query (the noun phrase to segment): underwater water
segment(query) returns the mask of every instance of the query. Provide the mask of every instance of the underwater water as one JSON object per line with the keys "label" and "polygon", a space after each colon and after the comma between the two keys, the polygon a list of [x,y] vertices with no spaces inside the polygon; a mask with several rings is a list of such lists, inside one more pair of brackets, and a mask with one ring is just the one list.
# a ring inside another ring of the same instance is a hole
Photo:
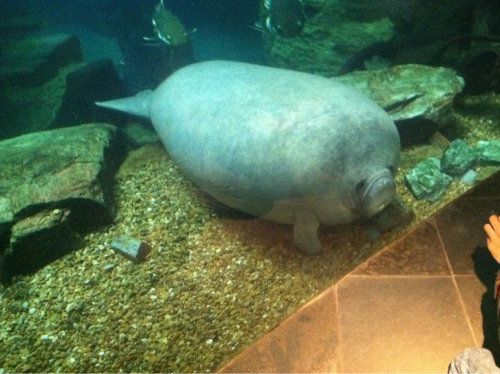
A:
{"label": "underwater water", "polygon": [[[298,13],[296,3],[283,1],[267,9],[263,1],[165,0],[153,26],[158,1],[75,1],[9,1],[0,4],[0,159],[5,167],[0,176],[0,372],[84,371],[89,372],[213,372],[362,262],[498,170],[500,156],[494,154],[487,160],[479,142],[488,141],[494,150],[500,140],[500,27],[498,2],[471,2],[384,0],[378,1],[304,0]],[[389,113],[395,122],[402,144],[399,166],[393,173],[397,199],[375,218],[318,229],[323,253],[308,257],[296,250],[292,226],[253,217],[219,203],[193,184],[163,147],[148,121],[96,109],[94,102],[130,95],[144,89],[152,89],[182,66],[213,59],[231,60],[297,70],[335,79],[347,79]],[[404,176],[429,157],[440,159],[453,140],[465,140],[474,159],[460,175],[444,176],[446,188],[418,200]],[[123,235],[148,244],[152,250],[143,262],[134,262],[112,249],[114,241]],[[306,19],[300,28],[289,26],[299,19]]]}

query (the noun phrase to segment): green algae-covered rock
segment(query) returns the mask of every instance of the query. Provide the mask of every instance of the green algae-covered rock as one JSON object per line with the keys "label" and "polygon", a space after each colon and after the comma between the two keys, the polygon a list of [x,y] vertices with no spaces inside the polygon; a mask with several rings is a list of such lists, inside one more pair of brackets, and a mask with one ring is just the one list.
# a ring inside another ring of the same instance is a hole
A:
{"label": "green algae-covered rock", "polygon": [[500,140],[492,140],[490,141],[480,141],[476,148],[479,154],[478,162],[482,165],[496,165],[500,164]]}
{"label": "green algae-covered rock", "polygon": [[461,92],[464,86],[464,80],[452,69],[441,67],[436,67],[414,64],[407,64],[374,71],[358,71],[346,74],[332,79],[354,86],[386,110],[394,121],[399,121],[411,119],[425,119],[440,124],[447,124],[455,96]]}
{"label": "green algae-covered rock", "polygon": [[421,162],[413,169],[408,172],[405,176],[405,181],[416,198],[418,200],[425,198],[427,201],[434,202],[440,199],[454,179],[448,175],[441,172],[441,167],[440,162],[437,158],[431,157]]}
{"label": "green algae-covered rock", "polygon": [[443,154],[441,158],[441,171],[452,176],[461,176],[475,165],[478,158],[478,152],[464,141],[460,139],[456,139],[450,143],[448,147]]}
{"label": "green algae-covered rock", "polygon": [[0,238],[1,236],[0,261],[4,267],[0,269],[0,280],[8,280],[11,275],[32,270],[45,264],[79,245],[78,234],[98,225],[111,223],[114,216],[114,207],[111,193],[113,174],[125,153],[125,142],[120,139],[120,134],[115,126],[104,124],[90,124],[29,134],[6,140],[0,142],[0,158],[2,162],[2,177],[0,181]]}
{"label": "green algae-covered rock", "polygon": [[95,101],[118,96],[122,96],[126,93],[123,84],[110,60],[101,60],[90,63],[79,62],[60,68],[56,76],[40,86],[5,86],[0,92],[0,112],[2,116],[0,122],[0,139],[13,137],[32,132],[37,132],[54,128],[84,123],[99,122],[121,123],[123,116],[115,116],[93,105]]}
{"label": "green algae-covered rock", "polygon": [[60,68],[74,62],[82,61],[82,56],[79,39],[75,35],[61,34],[53,34],[51,35],[9,40],[2,43],[0,65],[0,83],[9,85],[24,86],[34,86],[39,85],[48,81],[56,76]]}
{"label": "green algae-covered rock", "polygon": [[[334,1],[305,1],[304,6],[315,10],[313,15],[308,17],[302,32],[299,36],[291,38],[282,37],[268,32],[263,33],[264,45],[268,53],[269,62],[275,66],[289,69],[309,72],[327,76],[339,75],[348,61],[371,47],[388,41],[394,37],[396,30],[390,19],[381,15],[370,19],[362,20],[352,16],[357,12],[346,12],[344,5]],[[260,5],[264,7],[263,0]]]}
{"label": "green algae-covered rock", "polygon": [[[15,216],[27,210],[31,210],[40,205],[52,205],[57,202],[73,199],[88,199],[89,204],[94,203],[109,211],[111,200],[109,194],[108,175],[103,172],[112,160],[107,152],[109,148],[116,152],[116,146],[117,129],[113,126],[105,124],[89,124],[78,126],[29,134],[6,140],[0,142],[0,158],[2,162],[2,177],[0,181],[0,197],[9,200],[11,209]],[[94,210],[93,215],[100,212]]]}
{"label": "green algae-covered rock", "polygon": [[24,134],[77,124],[96,122],[120,123],[121,118],[104,111],[94,105],[95,101],[125,95],[125,88],[111,60],[103,60],[87,63],[82,61],[82,53],[79,40],[76,36],[65,34],[52,34],[43,36],[15,38],[3,38],[0,44],[0,111],[0,140]]}

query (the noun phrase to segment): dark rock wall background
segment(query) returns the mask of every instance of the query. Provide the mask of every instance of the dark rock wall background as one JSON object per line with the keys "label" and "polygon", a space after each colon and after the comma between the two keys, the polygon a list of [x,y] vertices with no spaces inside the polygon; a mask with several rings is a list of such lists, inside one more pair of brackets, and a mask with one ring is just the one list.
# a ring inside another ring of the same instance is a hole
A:
{"label": "dark rock wall background", "polygon": [[[372,1],[362,0],[333,0],[329,1],[315,0],[304,0],[305,9],[309,16],[301,35],[294,38],[286,38],[269,34],[264,34],[264,43],[269,63],[282,67],[311,72],[328,76],[334,76],[357,70],[372,70],[389,66],[412,63],[450,67],[458,71],[467,81],[466,92],[479,93],[500,89],[500,13],[499,0],[465,1],[389,0]],[[261,14],[262,20],[266,12],[262,5]]]}
{"label": "dark rock wall background", "polygon": [[[106,57],[112,59],[120,70],[130,92],[154,87],[174,70],[195,60],[221,58],[251,61],[263,60],[260,50],[261,39],[260,33],[249,28],[257,19],[258,1],[232,0],[171,0],[165,1],[166,7],[179,17],[188,31],[195,30],[190,41],[195,53],[189,48],[177,49],[173,54],[171,49],[163,45],[152,47],[145,44],[142,36],[153,36],[151,21],[152,11],[158,0],[83,1],[37,0],[23,2],[7,0],[0,5],[0,13],[6,18],[21,14],[35,14],[49,29],[76,34],[80,39],[88,60]],[[96,44],[102,47],[96,49]]]}

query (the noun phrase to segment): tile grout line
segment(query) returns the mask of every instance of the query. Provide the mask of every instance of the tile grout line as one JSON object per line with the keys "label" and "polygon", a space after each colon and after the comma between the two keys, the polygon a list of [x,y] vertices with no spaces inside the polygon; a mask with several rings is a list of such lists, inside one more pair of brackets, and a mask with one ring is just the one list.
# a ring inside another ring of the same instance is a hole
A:
{"label": "tile grout line", "polygon": [[353,269],[339,279],[333,284],[336,286],[343,282],[345,280],[350,277],[365,276],[370,277],[374,276],[378,277],[381,275],[376,274],[358,275],[354,274],[361,266],[377,257],[382,255],[384,251],[390,247],[390,246],[403,240],[418,227],[423,223],[427,221],[427,219],[418,224],[414,227],[403,233],[402,235],[392,242],[387,244],[378,250],[376,253],[369,257],[364,261],[359,264]]}
{"label": "tile grout line", "polygon": [[474,343],[476,347],[480,347],[482,345],[479,345],[471,323],[469,314],[466,307],[462,294],[459,289],[455,274],[451,265],[451,262],[449,258],[437,224],[435,218],[432,218],[435,229],[436,230],[441,247],[444,252],[445,257],[451,276],[451,278],[458,296],[459,302],[461,306],[463,312],[470,332]]}
{"label": "tile grout line", "polygon": [[[338,359],[337,363],[338,365],[337,369],[337,373],[342,373],[344,365],[344,357],[342,335],[342,328],[340,307],[341,307],[339,300],[339,285],[350,277],[363,277],[363,275],[358,275],[352,274],[361,266],[365,263],[378,256],[388,248],[393,243],[390,243],[381,248],[378,252],[371,256],[342,277],[330,286],[334,290],[336,305],[336,315],[338,330],[338,352],[337,350]],[[394,242],[402,241],[405,238],[421,224],[421,223],[407,231],[397,239]],[[380,278],[380,275],[366,275],[366,277],[372,277]]]}
{"label": "tile grout line", "polygon": [[452,276],[449,274],[353,274],[348,276],[350,278],[367,279],[371,278],[384,279],[426,279],[445,278],[449,278]]}
{"label": "tile grout line", "polygon": [[[434,217],[431,216],[406,232],[396,240],[380,249],[379,251],[357,266],[351,271],[346,274],[331,286],[334,289],[336,305],[336,315],[338,326],[338,365],[337,372],[341,373],[344,365],[342,334],[341,313],[340,314],[339,290],[338,286],[349,278],[379,278],[398,278],[402,279],[415,278],[451,278],[458,296],[458,298],[474,343],[477,347],[478,346],[476,337],[472,328],[472,325],[461,294],[448,256]],[[363,264],[382,254],[386,248],[396,242],[404,241],[410,234],[425,223],[429,223],[433,226],[437,233],[440,246],[444,253],[450,275],[406,275],[398,275],[390,274],[386,275],[374,274],[352,274]]]}
{"label": "tile grout line", "polygon": [[337,283],[332,286],[333,292],[334,290],[336,309],[336,315],[338,330],[338,347],[337,356],[338,354],[337,368],[336,372],[338,373],[342,373],[343,363],[343,349],[342,341],[341,336],[342,338],[341,329],[340,306],[339,299]]}

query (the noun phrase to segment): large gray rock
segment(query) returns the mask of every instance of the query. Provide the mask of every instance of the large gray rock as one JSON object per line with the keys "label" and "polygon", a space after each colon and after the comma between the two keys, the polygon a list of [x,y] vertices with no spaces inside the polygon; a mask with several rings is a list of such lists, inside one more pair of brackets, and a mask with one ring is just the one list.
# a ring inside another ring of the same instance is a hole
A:
{"label": "large gray rock", "polygon": [[48,81],[56,76],[59,69],[73,62],[82,61],[82,56],[79,39],[75,36],[64,34],[54,34],[49,36],[27,38],[19,40],[15,39],[9,39],[1,41],[0,56],[0,83],[4,85],[27,86],[32,86],[39,85]]}
{"label": "large gray rock", "polygon": [[0,183],[0,255],[3,266],[0,270],[0,280],[8,281],[12,275],[32,271],[42,266],[64,253],[80,245],[79,234],[98,225],[112,223],[114,212],[112,193],[112,178],[125,153],[125,144],[116,127],[110,125],[96,123],[30,134],[6,140],[0,142],[0,158],[2,162],[2,176]]}
{"label": "large gray rock", "polygon": [[464,80],[452,69],[440,67],[434,67],[412,64],[371,71],[359,71],[343,75],[334,79],[356,87],[385,109],[394,121],[425,119],[440,124],[446,124],[451,111],[454,97],[461,92],[464,86]]}
{"label": "large gray rock", "polygon": [[103,59],[86,64],[75,69],[66,75],[63,97],[52,122],[48,124],[49,128],[66,126],[77,124],[95,122],[107,122],[117,124],[123,124],[125,121],[125,116],[103,110],[95,105],[96,101],[107,99],[115,97],[125,96],[126,90],[122,80],[119,76],[112,61],[108,59]]}
{"label": "large gray rock", "polygon": [[62,34],[49,36],[23,39],[15,41],[2,42],[0,50],[0,83],[3,87],[0,91],[0,110],[2,114],[0,122],[0,139],[18,136],[27,133],[76,124],[95,122],[105,122],[120,123],[123,117],[100,110],[93,105],[94,101],[125,95],[125,88],[111,60],[104,60],[87,63],[81,61],[80,43],[76,37]]}
{"label": "large gray rock", "polygon": [[13,14],[6,17],[0,17],[0,35],[4,36],[14,37],[27,34],[27,33],[39,30],[42,26],[42,21],[37,17],[33,15],[19,14]]}

